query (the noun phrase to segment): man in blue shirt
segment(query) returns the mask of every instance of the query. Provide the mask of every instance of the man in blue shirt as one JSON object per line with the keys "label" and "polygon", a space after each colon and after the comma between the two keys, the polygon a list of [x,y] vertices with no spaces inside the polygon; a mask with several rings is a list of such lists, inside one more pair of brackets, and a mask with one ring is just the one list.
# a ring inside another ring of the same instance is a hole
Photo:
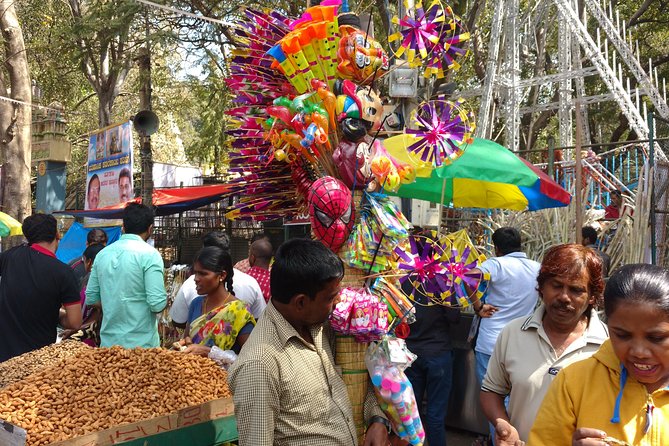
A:
{"label": "man in blue shirt", "polygon": [[90,276],[86,292],[86,305],[102,304],[103,316],[100,335],[102,348],[117,345],[127,348],[141,347],[145,348],[158,347],[160,343],[158,334],[156,314],[164,309],[167,301],[163,273],[164,266],[162,258],[156,249],[146,243],[153,231],[154,213],[148,206],[132,203],[127,205],[124,211],[123,222],[124,233],[118,241],[103,249],[96,257]]}

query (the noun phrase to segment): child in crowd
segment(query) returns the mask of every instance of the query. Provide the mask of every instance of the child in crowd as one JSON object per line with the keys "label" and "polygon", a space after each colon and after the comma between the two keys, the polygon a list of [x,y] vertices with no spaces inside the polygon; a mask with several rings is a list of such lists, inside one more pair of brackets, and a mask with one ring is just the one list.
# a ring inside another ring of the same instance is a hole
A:
{"label": "child in crowd", "polygon": [[669,445],[669,270],[654,265],[640,264],[623,266],[609,279],[604,294],[605,307],[610,333],[610,340],[604,343],[597,353],[590,358],[571,365],[560,372],[543,402],[530,434],[528,446],[555,445]]}

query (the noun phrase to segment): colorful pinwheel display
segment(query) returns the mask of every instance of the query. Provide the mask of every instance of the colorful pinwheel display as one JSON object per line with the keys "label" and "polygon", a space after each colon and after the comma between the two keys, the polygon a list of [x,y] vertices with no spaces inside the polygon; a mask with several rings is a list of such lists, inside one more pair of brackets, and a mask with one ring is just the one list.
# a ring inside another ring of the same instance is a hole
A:
{"label": "colorful pinwheel display", "polygon": [[465,149],[462,143],[467,143],[472,139],[472,135],[475,128],[473,113],[466,108],[464,100],[460,99],[454,102],[443,99],[438,99],[421,104],[414,112],[412,118],[416,129],[406,129],[405,133],[414,135],[418,140],[408,147],[409,153],[418,156],[422,162],[432,163],[436,167],[450,163],[461,156]]}
{"label": "colorful pinwheel display", "polygon": [[447,69],[456,70],[460,68],[462,59],[468,54],[468,50],[460,44],[470,40],[470,35],[466,30],[461,20],[448,5],[444,6],[439,0],[433,0],[427,9],[423,8],[423,1],[417,1],[414,8],[409,8],[408,2],[404,1],[407,13],[402,20],[394,16],[393,23],[399,27],[399,31],[389,37],[389,42],[400,41],[400,45],[395,54],[399,59],[406,52],[408,62],[411,67],[425,66],[424,73],[425,77],[435,76],[439,78],[443,78]]}
{"label": "colorful pinwheel display", "polygon": [[[487,275],[475,269],[484,258],[477,253],[464,231],[446,236],[441,236],[432,230],[426,233],[410,236],[405,244],[396,247],[394,251],[398,258],[396,269],[401,284],[408,282],[411,286],[410,298],[418,304],[428,305],[435,304],[465,307],[482,296],[486,286]],[[468,289],[474,291],[469,294]]]}

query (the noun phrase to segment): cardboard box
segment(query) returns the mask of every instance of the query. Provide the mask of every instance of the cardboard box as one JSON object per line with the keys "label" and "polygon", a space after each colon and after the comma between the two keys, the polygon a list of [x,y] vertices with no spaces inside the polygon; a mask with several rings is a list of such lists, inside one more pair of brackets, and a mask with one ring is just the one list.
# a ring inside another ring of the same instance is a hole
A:
{"label": "cardboard box", "polygon": [[[234,415],[234,405],[231,397],[207,402],[201,405],[185,408],[174,413],[142,421],[116,426],[112,428],[52,444],[52,446],[105,446],[123,444],[129,446],[133,444],[133,440],[138,440],[137,444],[149,446],[158,445],[165,446],[169,444],[188,444],[194,446],[199,445],[216,444],[237,439],[237,433]],[[189,437],[188,443],[184,443],[176,437]],[[211,443],[207,442],[210,436]]]}

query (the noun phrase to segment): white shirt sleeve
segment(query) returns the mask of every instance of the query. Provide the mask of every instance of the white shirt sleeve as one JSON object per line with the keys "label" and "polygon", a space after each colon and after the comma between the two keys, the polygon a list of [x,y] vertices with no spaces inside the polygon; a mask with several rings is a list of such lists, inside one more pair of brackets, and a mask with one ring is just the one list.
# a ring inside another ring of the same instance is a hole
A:
{"label": "white shirt sleeve", "polygon": [[250,311],[255,318],[258,319],[266,307],[266,303],[259,285],[255,279],[251,276],[236,269],[234,269],[233,280],[233,290],[236,296],[239,300],[243,301],[249,305]]}
{"label": "white shirt sleeve", "polygon": [[192,275],[186,279],[178,291],[176,295],[169,313],[172,320],[178,324],[183,324],[187,322],[190,303],[197,297],[197,292],[195,286],[194,275]]}
{"label": "white shirt sleeve", "polygon": [[486,260],[480,264],[479,269],[484,272],[489,273],[491,278],[490,281],[494,281],[495,276],[497,275],[501,266],[499,262],[496,258],[491,258]]}

